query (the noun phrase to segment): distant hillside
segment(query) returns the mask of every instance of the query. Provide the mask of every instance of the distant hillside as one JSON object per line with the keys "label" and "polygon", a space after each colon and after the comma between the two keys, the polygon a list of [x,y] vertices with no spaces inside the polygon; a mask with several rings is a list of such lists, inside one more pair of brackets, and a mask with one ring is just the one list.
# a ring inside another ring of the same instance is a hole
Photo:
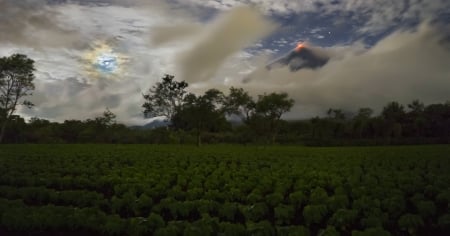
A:
{"label": "distant hillside", "polygon": [[165,121],[161,119],[156,119],[144,125],[140,126],[132,126],[129,128],[136,129],[142,129],[144,130],[149,129],[153,129],[161,127],[165,127],[169,125],[169,122]]}

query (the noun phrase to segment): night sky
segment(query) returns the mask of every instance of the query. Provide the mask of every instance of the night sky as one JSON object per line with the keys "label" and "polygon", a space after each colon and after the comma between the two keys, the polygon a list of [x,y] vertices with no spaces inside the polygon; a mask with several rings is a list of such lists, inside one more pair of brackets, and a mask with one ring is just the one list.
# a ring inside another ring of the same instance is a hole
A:
{"label": "night sky", "polygon": [[[406,104],[417,98],[426,103],[450,101],[450,0],[298,0],[92,0],[67,1],[63,0],[0,0],[0,56],[7,56],[13,53],[24,53],[36,61],[36,91],[31,99],[36,105],[32,110],[20,109],[19,114],[27,118],[36,116],[56,121],[68,119],[84,119],[99,115],[107,108],[118,115],[118,120],[127,124],[146,124],[141,111],[142,94],[165,74],[174,74],[178,80],[186,80],[190,85],[190,92],[199,93],[210,88],[217,88],[226,92],[230,86],[242,87],[254,95],[270,92],[288,92],[297,104],[285,118],[295,119],[321,115],[330,107],[353,111],[361,107],[372,107],[378,112],[385,103],[395,100]],[[285,67],[267,71],[266,64],[294,49],[298,42],[302,42],[313,51],[330,59],[324,67],[292,71]]]}

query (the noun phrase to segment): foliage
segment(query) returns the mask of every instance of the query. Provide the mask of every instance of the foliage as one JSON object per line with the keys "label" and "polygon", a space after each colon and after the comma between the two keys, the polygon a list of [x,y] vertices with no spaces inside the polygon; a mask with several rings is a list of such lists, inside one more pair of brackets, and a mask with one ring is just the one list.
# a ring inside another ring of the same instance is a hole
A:
{"label": "foliage", "polygon": [[187,95],[184,100],[184,104],[177,109],[176,113],[172,119],[173,127],[179,129],[190,130],[194,129],[197,135],[197,145],[200,146],[201,142],[201,133],[207,131],[219,131],[224,129],[227,125],[227,124],[222,106],[224,95],[219,91],[215,89],[207,90],[204,95],[198,96],[191,94]]}
{"label": "foliage", "polygon": [[220,145],[199,148],[187,146],[159,145],[3,145],[0,152],[0,231],[20,235],[34,232],[70,234],[115,235],[327,235],[395,235],[431,233],[435,235],[446,235],[449,229],[448,209],[450,182],[448,155],[450,151],[449,146],[427,146],[348,148],[266,147],[262,149],[251,147]]}
{"label": "foliage", "polygon": [[[10,120],[17,108],[23,98],[31,95],[35,87],[33,81],[35,77],[34,74],[35,69],[33,60],[28,58],[26,55],[18,54],[14,54],[8,57],[4,57],[0,58],[0,125],[1,123],[0,132],[0,143],[2,143],[7,124]],[[29,101],[25,100],[21,103],[27,107],[31,107],[34,105]]]}
{"label": "foliage", "polygon": [[[242,89],[233,88],[229,95],[222,94],[216,90],[211,90],[209,94],[193,95],[185,96],[191,104],[186,104],[184,99],[179,107],[179,114],[174,114],[173,118],[172,127],[151,127],[152,122],[149,127],[128,127],[115,121],[115,115],[107,109],[101,116],[85,120],[67,120],[62,123],[52,122],[34,117],[27,122],[22,118],[15,115],[11,116],[5,134],[4,142],[11,143],[142,143],[165,144],[196,144],[200,133],[202,143],[213,144],[222,143],[259,144],[273,142],[284,144],[301,144],[311,146],[344,146],[355,145],[359,146],[378,145],[413,144],[450,143],[450,103],[424,105],[419,102],[415,101],[408,105],[408,110],[401,112],[400,119],[387,117],[397,117],[396,108],[385,109],[388,115],[372,116],[373,111],[369,108],[362,108],[352,117],[350,113],[337,109],[330,109],[330,115],[322,118],[318,117],[309,120],[293,121],[285,121],[280,119],[271,126],[271,122],[260,113],[256,112],[256,102],[250,97],[244,105],[236,105],[238,98],[231,99],[233,92],[245,97],[249,95]],[[214,95],[218,97],[211,104],[206,98]],[[242,123],[234,120],[236,115],[241,118]],[[401,106],[397,102],[395,107]]]}
{"label": "foliage", "polygon": [[235,115],[239,117],[245,123],[249,122],[250,118],[253,114],[256,105],[252,98],[244,89],[240,88],[231,87],[229,94],[225,99],[224,103],[224,107],[227,114],[231,115]]}
{"label": "foliage", "polygon": [[159,116],[163,116],[170,121],[176,113],[178,108],[183,104],[183,101],[187,93],[186,89],[189,85],[184,81],[179,82],[174,80],[174,76],[166,74],[163,78],[161,82],[157,82],[153,87],[149,89],[148,93],[142,95],[146,102],[142,106],[144,109],[144,115],[151,118]]}

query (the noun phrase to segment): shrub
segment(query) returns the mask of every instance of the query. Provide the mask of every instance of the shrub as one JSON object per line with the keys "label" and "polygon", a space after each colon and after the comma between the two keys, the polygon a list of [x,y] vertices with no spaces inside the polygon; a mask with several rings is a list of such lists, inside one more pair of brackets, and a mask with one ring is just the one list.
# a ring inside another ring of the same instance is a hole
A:
{"label": "shrub", "polygon": [[258,190],[256,189],[252,191],[247,197],[247,203],[252,204],[259,203],[257,202],[262,202],[263,200],[263,194]]}
{"label": "shrub", "polygon": [[318,235],[321,236],[340,236],[340,233],[336,230],[334,226],[327,226],[327,228],[325,229],[320,230]]}
{"label": "shrub", "polygon": [[188,189],[186,195],[186,199],[189,200],[196,200],[201,199],[201,198],[203,194],[203,189],[201,188],[190,188],[192,189]]}
{"label": "shrub", "polygon": [[168,236],[179,235],[179,230],[176,226],[172,225],[168,225],[168,226],[160,228],[159,228],[154,232],[154,236]]}
{"label": "shrub", "polygon": [[419,213],[424,219],[433,217],[436,213],[436,208],[435,204],[431,201],[421,201],[416,204],[417,209]]}
{"label": "shrub", "polygon": [[361,225],[365,227],[366,228],[377,227],[381,227],[383,226],[383,222],[381,218],[378,216],[368,216],[368,217],[361,219]]}
{"label": "shrub", "polygon": [[150,214],[147,219],[150,230],[154,232],[155,231],[160,228],[164,227],[165,226],[165,222],[163,218],[159,215],[154,213],[150,213]]}
{"label": "shrub", "polygon": [[388,212],[392,218],[396,218],[396,217],[401,215],[404,211],[406,207],[406,204],[404,198],[400,196],[393,196],[393,197],[386,199],[382,201],[382,209]]}
{"label": "shrub", "polygon": [[315,223],[319,223],[323,220],[327,213],[327,207],[324,205],[307,205],[303,210],[303,215],[305,220],[307,224]]}
{"label": "shrub", "polygon": [[309,236],[310,234],[309,230],[306,227],[302,226],[278,226],[277,228],[276,226],[277,235],[282,236]]}
{"label": "shrub", "polygon": [[399,228],[405,231],[407,231],[411,233],[415,232],[419,228],[424,225],[424,223],[421,217],[417,215],[413,214],[404,214],[406,215],[402,215],[398,221],[398,224]]}
{"label": "shrub", "polygon": [[384,228],[378,227],[376,228],[372,228],[366,229],[363,231],[352,231],[352,236],[390,236],[391,234],[383,229]]}
{"label": "shrub", "polygon": [[102,230],[101,230],[104,234],[111,235],[123,235],[125,229],[123,220],[117,215],[110,215],[106,217],[106,221],[104,225],[101,226]]}
{"label": "shrub", "polygon": [[247,221],[250,221],[257,222],[266,218],[269,210],[266,204],[264,203],[258,203],[251,205],[241,206],[241,210]]}
{"label": "shrub", "polygon": [[302,191],[298,191],[291,193],[289,196],[289,203],[293,205],[298,208],[299,207],[306,201],[306,197]]}
{"label": "shrub", "polygon": [[219,224],[219,228],[220,234],[218,235],[223,235],[225,236],[230,235],[243,236],[247,235],[247,232],[245,226],[240,224],[235,224],[227,222],[222,222]]}
{"label": "shrub", "polygon": [[132,218],[128,219],[127,229],[126,233],[129,235],[134,236],[148,235],[149,231],[150,233],[150,228],[148,224],[147,219],[140,217],[138,218]]}
{"label": "shrub", "polygon": [[354,210],[344,209],[339,209],[339,210],[335,212],[329,221],[330,224],[337,227],[338,228],[347,228],[356,222],[356,220],[358,216],[358,211]]}
{"label": "shrub", "polygon": [[153,205],[153,200],[149,196],[144,193],[140,195],[140,196],[137,200],[135,206],[135,215],[140,216],[144,216],[149,214]]}
{"label": "shrub", "polygon": [[280,204],[284,200],[284,196],[281,194],[276,192],[269,195],[265,198],[267,203],[270,207],[274,207]]}
{"label": "shrub", "polygon": [[247,225],[247,230],[248,234],[256,236],[270,236],[275,235],[275,230],[269,221],[262,221],[257,223],[249,222]]}
{"label": "shrub", "polygon": [[295,213],[295,209],[293,206],[287,205],[280,205],[275,208],[274,207],[274,212],[276,223],[279,225],[285,224],[289,224],[294,217]]}
{"label": "shrub", "polygon": [[449,231],[447,230],[450,230],[450,214],[446,214],[438,218],[438,224],[439,228]]}
{"label": "shrub", "polygon": [[223,204],[222,204],[219,209],[219,216],[223,219],[233,222],[235,220],[236,212],[238,211],[238,207],[236,203],[233,203],[227,202]]}
{"label": "shrub", "polygon": [[324,204],[327,202],[328,196],[326,191],[322,188],[318,187],[319,188],[316,188],[311,192],[310,199],[309,199],[311,204]]}
{"label": "shrub", "polygon": [[328,202],[328,206],[331,211],[335,211],[342,208],[347,208],[349,204],[348,196],[341,194],[338,195],[334,195],[329,198]]}

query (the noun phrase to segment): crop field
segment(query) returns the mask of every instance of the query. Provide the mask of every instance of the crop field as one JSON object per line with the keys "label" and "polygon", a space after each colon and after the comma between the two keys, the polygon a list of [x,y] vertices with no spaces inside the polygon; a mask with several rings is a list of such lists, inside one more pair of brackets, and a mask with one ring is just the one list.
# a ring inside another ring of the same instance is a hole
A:
{"label": "crop field", "polygon": [[450,235],[450,146],[359,147],[333,148],[282,147],[250,147],[226,145],[210,146],[199,148],[191,146],[121,145],[1,145],[0,150],[0,235],[299,235]]}

